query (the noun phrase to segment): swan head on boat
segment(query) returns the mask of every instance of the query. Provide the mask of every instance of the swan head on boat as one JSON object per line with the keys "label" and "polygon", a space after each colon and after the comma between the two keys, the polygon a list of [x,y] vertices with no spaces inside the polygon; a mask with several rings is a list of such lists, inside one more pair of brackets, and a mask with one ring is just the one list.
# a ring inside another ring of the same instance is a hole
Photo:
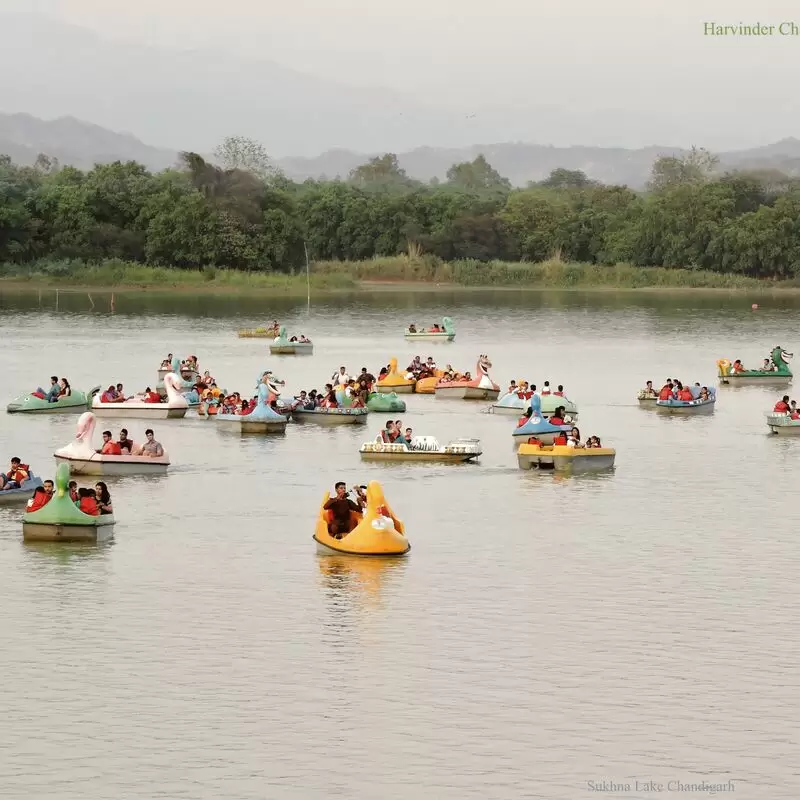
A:
{"label": "swan head on boat", "polygon": [[92,444],[94,431],[96,424],[96,417],[90,410],[82,414],[77,421],[75,438],[67,445],[56,452],[56,455],[61,455],[71,457],[89,458],[95,453]]}
{"label": "swan head on boat", "polygon": [[174,371],[164,376],[164,384],[167,395],[167,404],[172,408],[188,407],[188,403],[186,399],[182,394],[182,382],[180,378]]}

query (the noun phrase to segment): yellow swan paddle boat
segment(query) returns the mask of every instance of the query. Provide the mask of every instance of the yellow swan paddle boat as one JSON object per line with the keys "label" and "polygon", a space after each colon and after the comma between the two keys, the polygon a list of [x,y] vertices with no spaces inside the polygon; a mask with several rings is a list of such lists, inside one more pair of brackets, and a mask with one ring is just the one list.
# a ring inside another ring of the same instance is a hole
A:
{"label": "yellow swan paddle boat", "polygon": [[405,555],[410,549],[403,524],[393,513],[385,499],[381,483],[372,480],[366,488],[367,506],[362,513],[351,512],[351,531],[338,539],[330,535],[328,525],[332,513],[324,509],[330,497],[327,491],[321,505],[313,538],[317,544],[317,552],[323,554],[337,554],[380,557]]}
{"label": "yellow swan paddle boat", "polygon": [[404,374],[400,374],[397,370],[397,359],[393,357],[389,362],[389,373],[376,381],[376,389],[378,393],[389,393],[394,392],[398,394],[403,393],[413,393],[417,381],[413,378],[406,378]]}
{"label": "yellow swan paddle boat", "polygon": [[433,376],[418,379],[414,387],[414,392],[424,394],[435,394],[435,388],[437,384],[445,374],[443,370],[436,369]]}

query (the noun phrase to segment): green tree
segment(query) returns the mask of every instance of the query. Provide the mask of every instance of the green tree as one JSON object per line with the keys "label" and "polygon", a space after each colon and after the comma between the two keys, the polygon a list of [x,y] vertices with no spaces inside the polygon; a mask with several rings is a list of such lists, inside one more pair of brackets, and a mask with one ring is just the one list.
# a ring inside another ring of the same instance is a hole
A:
{"label": "green tree", "polygon": [[449,168],[446,174],[447,183],[451,186],[464,190],[471,191],[490,190],[509,191],[511,187],[510,181],[501,175],[489,164],[484,155],[480,154],[473,161],[454,164]]}
{"label": "green tree", "polygon": [[348,176],[348,182],[358,187],[363,188],[410,187],[417,183],[411,180],[404,169],[400,167],[397,156],[392,153],[387,153],[381,156],[375,157],[367,162],[353,169]]}
{"label": "green tree", "polygon": [[710,179],[719,162],[719,158],[703,148],[697,148],[693,146],[689,152],[682,156],[662,156],[655,160],[651,172],[651,177],[648,186],[652,191],[659,191],[681,185],[704,183]]}

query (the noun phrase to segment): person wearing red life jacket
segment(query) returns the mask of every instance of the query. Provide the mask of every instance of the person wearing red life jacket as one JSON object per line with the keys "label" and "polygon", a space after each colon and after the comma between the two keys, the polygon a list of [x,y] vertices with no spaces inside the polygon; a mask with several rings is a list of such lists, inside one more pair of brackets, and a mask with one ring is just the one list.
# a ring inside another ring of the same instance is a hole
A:
{"label": "person wearing red life jacket", "polygon": [[97,503],[94,490],[85,488],[78,489],[79,502],[78,506],[79,510],[86,514],[94,516],[100,516],[100,510]]}
{"label": "person wearing red life jacket", "polygon": [[564,395],[564,389],[563,385],[558,385],[557,391],[553,393],[554,395],[563,397]]}
{"label": "person wearing red life jacket", "polygon": [[775,405],[773,411],[776,413],[786,413],[790,411],[789,401],[790,399],[788,395],[786,395],[779,401]]}
{"label": "person wearing red life jacket", "polygon": [[123,454],[119,443],[114,441],[113,442],[111,431],[105,431],[102,433],[103,443],[103,447],[95,452],[104,455],[112,455],[119,456]]}
{"label": "person wearing red life jacket", "polygon": [[517,426],[518,428],[526,424],[530,419],[532,415],[532,409],[529,407],[522,416],[518,419]]}
{"label": "person wearing red life jacket", "polygon": [[678,394],[678,399],[682,401],[688,402],[694,399],[690,387],[683,387]]}
{"label": "person wearing red life jacket", "polygon": [[658,400],[670,400],[672,397],[673,388],[673,384],[669,380],[661,389],[658,396]]}
{"label": "person wearing red life jacket", "polygon": [[37,511],[45,506],[50,501],[51,497],[47,493],[43,487],[37,487],[32,498],[27,502],[26,513],[31,513]]}
{"label": "person wearing red life jacket", "polygon": [[149,403],[161,403],[161,398],[159,393],[154,391],[148,386],[145,391],[144,402]]}
{"label": "person wearing red life jacket", "polygon": [[566,434],[562,432],[554,438],[554,445],[559,445],[563,446],[567,445],[567,438]]}
{"label": "person wearing red life jacket", "polygon": [[549,395],[551,394],[551,390],[550,386],[549,381],[545,381],[542,389],[541,394],[542,396]]}
{"label": "person wearing red life jacket", "polygon": [[10,468],[8,472],[0,475],[0,490],[7,490],[19,488],[23,482],[27,480],[30,476],[29,466],[22,463],[18,457],[12,457],[10,464]]}

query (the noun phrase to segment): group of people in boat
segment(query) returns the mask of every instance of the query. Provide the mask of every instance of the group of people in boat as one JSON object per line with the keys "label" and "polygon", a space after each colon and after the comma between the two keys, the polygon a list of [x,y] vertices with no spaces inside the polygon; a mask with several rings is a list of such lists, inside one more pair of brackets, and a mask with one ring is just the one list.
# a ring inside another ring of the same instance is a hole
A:
{"label": "group of people in boat", "polygon": [[445,328],[437,323],[434,323],[430,329],[422,328],[418,329],[415,323],[411,323],[408,327],[407,332],[410,333],[446,333]]}
{"label": "group of people in boat", "polygon": [[774,362],[771,356],[764,359],[762,365],[756,370],[750,370],[744,367],[740,359],[736,359],[731,366],[731,370],[732,374],[753,371],[763,372],[766,373],[778,371],[778,367]]}
{"label": "group of people in boat", "polygon": [[692,386],[685,385],[678,379],[667,378],[666,382],[659,391],[654,390],[652,380],[647,380],[645,389],[639,394],[643,398],[651,398],[663,401],[674,400],[686,402],[707,401],[711,399],[711,393],[708,388],[697,382]]}
{"label": "group of people in boat", "polygon": [[[105,482],[99,480],[94,487],[79,488],[75,481],[69,481],[68,490],[70,498],[77,508],[84,513],[93,516],[113,514],[113,508],[110,493]],[[53,481],[48,479],[43,482],[43,486],[36,489],[33,496],[27,503],[26,513],[31,513],[39,510],[48,504],[55,495],[55,487]]]}
{"label": "group of people in boat", "polygon": [[388,420],[380,434],[382,442],[389,444],[404,444],[410,447],[413,437],[413,431],[410,427],[403,429],[401,420]]}
{"label": "group of people in boat", "polygon": [[[553,413],[549,417],[549,423],[553,425],[558,425],[562,426],[570,423],[572,418],[567,415],[565,406],[557,406]],[[531,418],[533,414],[533,409],[529,406],[518,420],[517,427],[521,427],[527,423]]]}
{"label": "group of people in boat", "polygon": [[51,376],[50,380],[51,384],[46,392],[42,387],[38,387],[36,391],[32,393],[32,396],[51,402],[58,402],[59,398],[70,396],[72,392],[69,381],[63,377],[59,379],[58,376]]}
{"label": "group of people in boat", "polygon": [[118,440],[114,440],[111,431],[107,430],[102,432],[103,446],[95,451],[99,454],[104,455],[124,456],[129,455],[159,458],[164,455],[163,447],[154,437],[154,431],[149,428],[145,431],[145,443],[137,445],[129,437],[127,429],[120,429]]}
{"label": "group of people in boat", "polygon": [[[509,394],[516,394],[519,398],[529,400],[537,393],[537,386],[528,382],[523,380],[518,383],[512,379],[506,392]],[[555,390],[552,389],[549,381],[545,381],[539,396],[546,396],[551,395],[565,397],[564,389],[563,385],[558,385]]]}
{"label": "group of people in boat", "polygon": [[[406,369],[405,378],[419,380],[425,378],[436,376],[437,366],[433,358],[430,356],[423,362],[420,356],[415,356]],[[388,367],[385,367],[386,372],[381,371],[381,378],[389,371]]]}
{"label": "group of people in boat", "polygon": [[781,400],[776,403],[774,407],[773,412],[777,414],[786,414],[793,420],[800,420],[800,413],[797,408],[797,401],[791,400],[788,395],[784,395]]}
{"label": "group of people in boat", "polygon": [[311,343],[311,340],[306,337],[302,332],[299,337],[297,336],[293,336],[288,340],[293,343]]}
{"label": "group of people in boat", "polygon": [[[568,432],[562,432],[555,436],[553,442],[554,446],[564,446],[587,449],[596,448],[603,448],[600,439],[596,436],[591,436],[584,442],[581,441],[581,435],[578,427],[574,427]],[[533,436],[528,438],[527,443],[538,446],[543,446],[542,441],[537,437]]]}
{"label": "group of people in boat", "polygon": [[[180,362],[180,372],[199,372],[198,360],[196,355],[191,355]],[[159,370],[172,370],[173,355],[172,353],[168,353],[167,357],[162,361]]]}

